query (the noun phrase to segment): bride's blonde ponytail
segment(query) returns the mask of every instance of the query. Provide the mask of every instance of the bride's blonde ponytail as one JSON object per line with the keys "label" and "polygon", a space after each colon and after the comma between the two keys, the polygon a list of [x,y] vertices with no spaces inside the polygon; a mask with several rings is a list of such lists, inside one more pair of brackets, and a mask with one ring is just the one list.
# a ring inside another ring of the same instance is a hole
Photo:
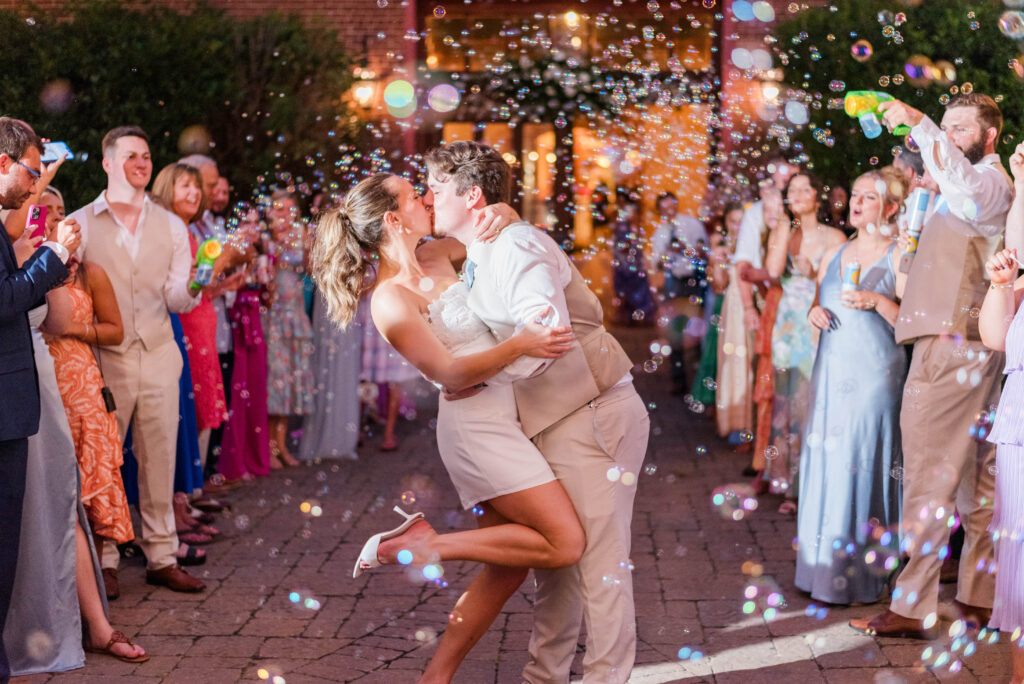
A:
{"label": "bride's blonde ponytail", "polygon": [[364,287],[364,280],[372,258],[377,255],[384,240],[383,219],[385,212],[398,210],[397,196],[388,188],[386,181],[391,178],[390,174],[378,173],[363,180],[348,192],[343,208],[326,210],[319,218],[311,255],[311,266],[317,285],[327,304],[329,317],[344,327],[350,322],[354,314]]}

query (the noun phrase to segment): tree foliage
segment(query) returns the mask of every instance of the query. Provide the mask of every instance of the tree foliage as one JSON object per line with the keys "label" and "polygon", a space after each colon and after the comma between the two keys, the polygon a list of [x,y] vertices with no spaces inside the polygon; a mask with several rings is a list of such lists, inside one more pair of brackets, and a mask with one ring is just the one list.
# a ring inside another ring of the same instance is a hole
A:
{"label": "tree foliage", "polygon": [[79,0],[58,11],[0,12],[0,32],[4,35],[8,68],[0,76],[0,93],[4,114],[29,121],[43,137],[66,141],[75,153],[87,153],[88,159],[66,163],[55,181],[65,193],[69,210],[90,201],[107,183],[101,167],[100,141],[107,130],[118,125],[137,124],[149,133],[156,170],[187,152],[204,151],[214,158],[236,187],[236,197],[276,178],[312,184],[328,178],[337,160],[345,158],[344,142],[353,138],[355,126],[341,99],[351,82],[348,59],[330,29],[304,25],[297,17],[275,14],[240,21],[202,3],[186,16],[160,6],[121,0]]}
{"label": "tree foliage", "polygon": [[[1005,120],[1002,141],[997,150],[1006,159],[1019,140],[1024,120],[1024,89],[1010,62],[1020,55],[1020,48],[1001,33],[997,20],[1006,7],[997,0],[843,0],[802,11],[775,29],[777,60],[781,61],[785,82],[793,89],[792,98],[810,104],[810,124],[795,135],[824,181],[844,183],[872,166],[873,157],[878,165],[890,163],[893,148],[904,141],[886,133],[874,140],[866,140],[857,121],[846,117],[841,102],[845,90],[882,90],[921,110],[938,123],[943,113],[942,96],[966,89],[993,96],[999,102]],[[909,59],[920,54],[935,62],[944,60],[956,66],[956,78],[951,85],[934,82],[919,87],[911,83],[904,69]],[[863,38],[873,45],[873,55],[861,64],[851,56],[852,45]]]}

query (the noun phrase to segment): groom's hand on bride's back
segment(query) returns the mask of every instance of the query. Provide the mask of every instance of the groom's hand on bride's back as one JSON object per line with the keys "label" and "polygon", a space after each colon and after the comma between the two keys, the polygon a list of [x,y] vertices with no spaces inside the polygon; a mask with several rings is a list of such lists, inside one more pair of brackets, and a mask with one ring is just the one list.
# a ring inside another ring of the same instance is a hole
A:
{"label": "groom's hand on bride's back", "polygon": [[497,238],[504,229],[513,223],[521,221],[520,215],[509,205],[505,203],[496,203],[485,207],[477,217],[476,225],[477,229],[476,238],[481,241],[490,242]]}

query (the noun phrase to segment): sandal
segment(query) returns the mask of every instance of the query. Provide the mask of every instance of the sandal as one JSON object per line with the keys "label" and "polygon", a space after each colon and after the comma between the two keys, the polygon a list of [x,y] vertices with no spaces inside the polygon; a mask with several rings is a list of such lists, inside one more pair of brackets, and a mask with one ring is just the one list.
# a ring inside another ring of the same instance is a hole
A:
{"label": "sandal", "polygon": [[389,440],[385,439],[381,444],[379,448],[380,452],[392,452],[397,450],[399,446],[399,442],[397,438],[394,437]]}
{"label": "sandal", "polygon": [[778,513],[785,515],[795,515],[797,511],[797,504],[795,500],[787,499],[781,503],[778,509]]}
{"label": "sandal", "polygon": [[109,656],[128,663],[141,663],[150,660],[150,655],[146,653],[133,657],[121,655],[112,650],[113,645],[117,643],[122,643],[134,647],[136,646],[130,637],[129,637],[119,630],[114,630],[109,640],[105,646],[101,648],[83,644],[84,650],[90,653],[97,653]]}
{"label": "sandal", "polygon": [[231,508],[229,503],[204,495],[204,496],[192,502],[191,506],[193,510],[197,511],[198,515],[194,513],[193,517],[200,521],[208,524],[213,522],[214,518],[209,514],[222,512]]}
{"label": "sandal", "polygon": [[190,530],[178,531],[178,541],[184,544],[195,545],[209,544],[214,540],[210,535]]}
{"label": "sandal", "polygon": [[[207,560],[205,551],[200,550],[186,544],[181,544],[176,554],[176,558],[179,565],[184,566],[196,566],[204,564]],[[181,555],[181,548],[185,548],[185,552],[184,556]]]}

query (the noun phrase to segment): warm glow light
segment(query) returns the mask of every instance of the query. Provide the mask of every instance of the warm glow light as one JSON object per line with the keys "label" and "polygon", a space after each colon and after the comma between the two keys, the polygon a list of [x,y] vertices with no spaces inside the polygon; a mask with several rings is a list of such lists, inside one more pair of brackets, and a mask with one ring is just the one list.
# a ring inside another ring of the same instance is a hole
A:
{"label": "warm glow light", "polygon": [[365,83],[356,86],[353,93],[355,101],[362,107],[368,107],[372,102],[374,91],[374,85]]}
{"label": "warm glow light", "polygon": [[565,18],[566,23],[570,28],[574,28],[578,27],[579,23],[579,16],[575,11],[570,11],[566,13]]}
{"label": "warm glow light", "polygon": [[554,164],[557,160],[555,153],[551,152],[550,152],[546,154],[546,161],[550,164]]}
{"label": "warm glow light", "polygon": [[582,46],[582,39],[578,36],[573,36],[570,41],[572,46],[577,49]]}
{"label": "warm glow light", "polygon": [[516,162],[516,156],[509,152],[504,152],[502,156],[506,163],[513,166]]}
{"label": "warm glow light", "polygon": [[429,55],[426,60],[427,66],[432,69],[436,68],[438,64],[438,57],[435,55]]}
{"label": "warm glow light", "polygon": [[596,162],[599,167],[605,169],[609,168],[611,166],[611,162],[609,158],[605,155],[601,155],[596,158]]}
{"label": "warm glow light", "polygon": [[780,92],[779,86],[777,84],[769,82],[764,84],[762,87],[762,94],[766,101],[771,101],[775,99],[779,96]]}

